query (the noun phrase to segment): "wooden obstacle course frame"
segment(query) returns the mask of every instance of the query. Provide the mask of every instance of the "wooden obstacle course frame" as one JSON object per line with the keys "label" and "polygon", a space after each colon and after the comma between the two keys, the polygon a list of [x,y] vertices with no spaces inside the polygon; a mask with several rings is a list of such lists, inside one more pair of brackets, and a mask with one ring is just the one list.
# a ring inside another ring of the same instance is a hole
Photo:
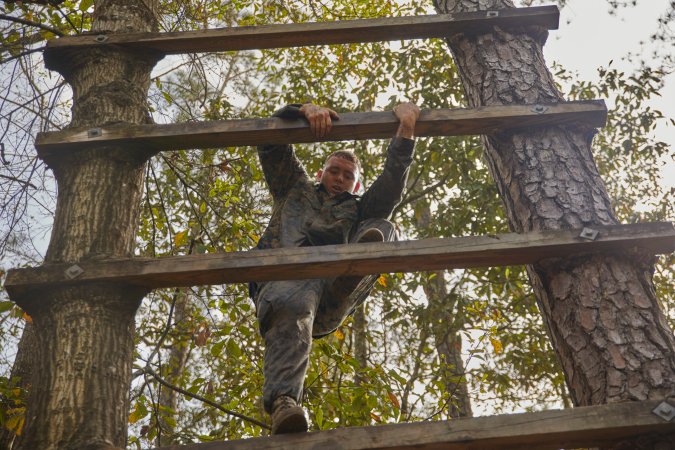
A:
{"label": "wooden obstacle course frame", "polygon": [[151,51],[163,54],[234,51],[320,45],[448,37],[459,33],[488,31],[496,27],[541,27],[547,29],[557,29],[559,24],[559,9],[554,5],[536,7],[501,9],[497,10],[401,17],[394,17],[326,22],[297,23],[223,28],[178,32],[110,34],[89,34],[63,37],[49,41],[45,53],[45,61],[48,68],[57,68],[63,63],[59,60],[64,52],[91,47],[108,48],[125,47],[138,51]]}
{"label": "wooden obstacle course frame", "polygon": [[334,277],[338,275],[355,275],[523,264],[535,263],[541,259],[604,251],[623,251],[639,248],[655,254],[675,251],[675,229],[670,221],[640,224],[594,227],[598,235],[592,240],[582,236],[583,230],[538,231],[521,234],[513,233],[488,236],[437,238],[408,241],[319,246],[152,258],[137,258],[55,265],[10,270],[4,286],[13,299],[18,302],[33,289],[44,289],[50,286],[94,282],[118,283],[151,289],[158,288],[276,280]]}
{"label": "wooden obstacle course frame", "polygon": [[[319,140],[312,134],[305,120],[272,118],[192,122],[158,125],[137,125],[123,124],[97,128],[85,128],[69,129],[63,131],[38,133],[35,146],[42,157],[59,152],[90,148],[96,146],[132,146],[148,150],[160,151],[273,144],[286,144],[388,138],[394,136],[398,127],[398,120],[391,111],[379,112],[341,113],[328,136]],[[573,123],[580,123],[587,127],[603,127],[607,118],[607,109],[604,100],[587,100],[547,104],[487,106],[467,109],[463,108],[423,110],[416,124],[415,135],[419,137],[488,134],[539,126],[555,126]]]}

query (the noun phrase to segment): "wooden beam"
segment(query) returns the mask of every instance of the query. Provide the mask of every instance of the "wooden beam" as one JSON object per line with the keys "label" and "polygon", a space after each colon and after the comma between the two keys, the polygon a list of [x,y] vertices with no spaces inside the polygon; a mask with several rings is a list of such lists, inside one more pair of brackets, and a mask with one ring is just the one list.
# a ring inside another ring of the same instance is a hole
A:
{"label": "wooden beam", "polygon": [[372,427],[350,427],[318,432],[285,435],[221,442],[168,446],[156,450],[288,450],[405,450],[409,449],[426,450],[493,450],[522,449],[535,450],[589,447],[610,443],[654,433],[669,435],[675,434],[675,423],[666,421],[652,412],[660,401],[643,401],[622,403],[529,413],[502,415],[444,421],[391,424]]}
{"label": "wooden beam", "polygon": [[518,8],[436,15],[353,20],[332,22],[304,23],[223,28],[181,32],[112,34],[108,35],[94,34],[71,36],[50,40],[44,55],[48,69],[60,65],[59,59],[63,51],[94,46],[103,48],[121,46],[127,46],[135,51],[149,50],[167,54],[230,51],[365,42],[445,37],[464,32],[477,32],[490,30],[494,27],[538,26],[548,29],[558,29],[559,11],[555,5],[528,8]]}
{"label": "wooden beam", "polygon": [[675,251],[675,230],[670,222],[597,227],[598,234],[594,241],[580,237],[580,230],[566,230],[470,237],[423,239],[424,240],[292,248],[155,258],[141,258],[77,263],[83,271],[74,277],[68,270],[72,264],[10,270],[4,285],[12,299],[21,304],[22,298],[32,289],[43,289],[53,285],[89,282],[109,282],[153,288],[204,285],[287,279],[328,278],[338,275],[359,275],[394,272],[411,272],[442,269],[509,265],[533,263],[544,258],[569,256],[574,254],[604,251],[618,251],[639,247],[656,254]]}
{"label": "wooden beam", "polygon": [[[206,148],[272,144],[285,144],[317,142],[303,119],[287,120],[276,118],[267,118],[181,123],[161,125],[134,125],[124,124],[92,129],[69,129],[57,132],[38,133],[35,146],[43,157],[54,152],[110,145],[123,145],[159,151],[198,148]],[[552,126],[574,122],[593,127],[603,127],[606,121],[607,111],[604,100],[589,100],[540,105],[520,105],[488,106],[471,109],[447,109],[423,110],[417,123],[415,132],[416,136],[447,136],[497,133],[504,130],[548,125]],[[361,140],[393,137],[399,124],[392,111],[381,112],[341,113],[340,120],[334,122],[332,132],[322,141]]]}

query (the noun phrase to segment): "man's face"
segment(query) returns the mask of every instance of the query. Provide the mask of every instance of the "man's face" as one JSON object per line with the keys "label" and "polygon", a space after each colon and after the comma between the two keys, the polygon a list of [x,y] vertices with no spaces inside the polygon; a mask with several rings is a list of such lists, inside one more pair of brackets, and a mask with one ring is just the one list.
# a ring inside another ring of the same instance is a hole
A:
{"label": "man's face", "polygon": [[324,187],[329,194],[333,196],[343,192],[348,192],[353,193],[357,184],[359,173],[356,165],[352,162],[343,158],[337,157],[331,157],[326,163],[324,169],[318,172],[318,180]]}

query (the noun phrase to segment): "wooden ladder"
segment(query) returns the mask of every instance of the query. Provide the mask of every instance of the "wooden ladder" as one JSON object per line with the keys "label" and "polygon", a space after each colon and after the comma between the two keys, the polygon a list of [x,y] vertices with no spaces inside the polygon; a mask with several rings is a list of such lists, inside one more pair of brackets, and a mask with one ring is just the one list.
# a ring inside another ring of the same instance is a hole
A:
{"label": "wooden ladder", "polygon": [[[53,286],[100,282],[120,283],[145,289],[269,280],[316,278],[340,275],[356,275],[534,263],[544,258],[635,248],[655,254],[675,251],[675,230],[672,223],[643,223],[582,229],[352,245],[340,245],[156,258],[137,258],[55,265],[9,270],[5,285],[10,297],[20,305],[30,301],[32,292]],[[169,447],[173,449],[256,449],[265,447],[305,449],[486,448],[549,448],[589,446],[652,432],[673,432],[673,424],[658,416],[659,402],[648,401],[522,414],[446,421],[350,428],[296,435]],[[490,30],[496,26],[503,28],[533,26],[556,29],[560,15],[555,5],[444,15],[249,27],[170,33],[140,33],[67,37],[49,41],[44,57],[48,68],[57,69],[72,51],[85,46],[107,48],[126,47],[165,54],[238,50],[439,37]],[[311,142],[315,141],[304,121],[267,118],[156,125],[121,125],[40,133],[35,143],[41,157],[58,158],[61,153],[110,143],[161,151],[196,148]],[[505,130],[575,123],[593,127],[604,126],[608,112],[602,100],[423,111],[416,127],[416,136],[443,136],[494,133]],[[343,140],[385,138],[394,135],[398,123],[389,112],[343,113],[326,140]]]}

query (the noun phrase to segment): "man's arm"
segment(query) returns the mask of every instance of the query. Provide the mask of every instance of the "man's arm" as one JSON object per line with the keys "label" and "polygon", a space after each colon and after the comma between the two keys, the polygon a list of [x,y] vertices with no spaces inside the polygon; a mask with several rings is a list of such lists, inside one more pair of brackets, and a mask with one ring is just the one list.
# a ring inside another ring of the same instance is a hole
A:
{"label": "man's arm", "polygon": [[392,140],[389,145],[383,171],[363,196],[360,202],[360,219],[379,218],[388,219],[396,206],[401,200],[406,183],[410,165],[413,159],[414,149],[414,133],[415,125],[420,113],[419,108],[413,103],[403,103],[394,108],[394,113],[399,120],[399,125],[396,135]]}
{"label": "man's arm", "polygon": [[[304,168],[296,156],[291,145],[267,145],[258,147],[258,153],[265,176],[266,181],[272,194],[273,198],[280,198],[286,195],[288,191],[299,179],[308,177]],[[317,138],[321,138],[328,134],[332,127],[332,120],[339,120],[338,113],[328,108],[308,103],[304,104],[290,104],[277,111],[272,117],[291,119],[303,118],[307,120],[311,131]]]}
{"label": "man's arm", "polygon": [[[269,145],[257,146],[258,154],[266,182],[273,197],[275,199],[284,197],[290,189],[299,179],[308,177],[306,172],[302,164],[297,157],[291,145],[284,144],[282,145]],[[274,113],[273,117],[288,119],[295,119],[303,117],[300,112],[301,105],[297,104],[292,104],[284,107]]]}

